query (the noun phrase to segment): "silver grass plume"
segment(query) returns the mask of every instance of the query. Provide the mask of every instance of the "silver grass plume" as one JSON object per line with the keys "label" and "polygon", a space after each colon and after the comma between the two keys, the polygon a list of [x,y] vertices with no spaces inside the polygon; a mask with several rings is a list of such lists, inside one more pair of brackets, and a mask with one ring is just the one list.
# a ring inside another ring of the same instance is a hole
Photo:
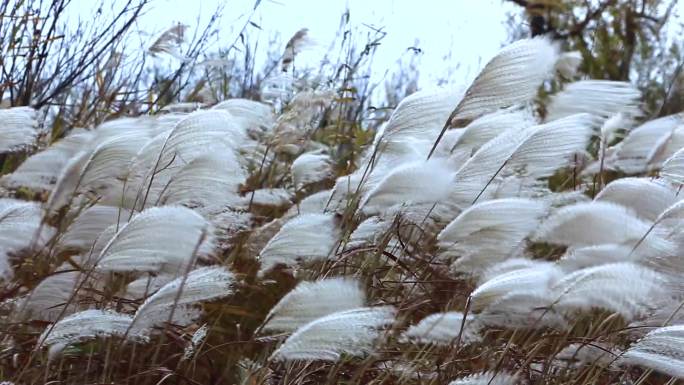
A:
{"label": "silver grass plume", "polygon": [[258,258],[261,264],[259,273],[263,274],[277,265],[282,264],[290,266],[300,261],[305,262],[326,259],[330,256],[339,241],[340,233],[335,216],[328,214],[304,214],[287,221],[283,226],[268,242],[261,251]]}
{"label": "silver grass plume", "polygon": [[684,114],[680,113],[648,121],[630,131],[624,140],[609,149],[609,153],[606,159],[608,165],[627,173],[634,174],[651,170],[660,167],[661,163],[677,151],[680,147],[667,148],[672,137],[684,122]]}
{"label": "silver grass plume", "polygon": [[419,152],[421,159],[425,157],[430,146],[438,135],[454,106],[463,97],[463,90],[439,89],[427,89],[416,92],[404,98],[395,109],[383,130],[378,132],[374,145],[382,163],[390,155],[406,151],[405,149],[410,148]]}
{"label": "silver grass plume", "polygon": [[286,73],[290,67],[293,63],[296,57],[310,41],[308,35],[308,28],[304,28],[299,30],[291,37],[287,43],[284,51],[282,55],[282,60],[281,70]]}
{"label": "silver grass plume", "polygon": [[637,317],[646,315],[651,309],[651,304],[671,294],[667,288],[665,277],[654,271],[642,266],[627,262],[612,263],[581,269],[569,274],[558,281],[551,289],[557,297],[553,305],[557,310],[568,313],[583,311],[588,311],[594,308],[605,309],[619,314],[628,322],[633,320]]}
{"label": "silver grass plume", "polygon": [[27,250],[39,249],[51,238],[55,231],[52,227],[47,225],[42,222],[43,212],[39,204],[35,202],[30,202],[7,198],[0,198],[0,281],[9,278],[14,274],[9,259],[11,255]]}
{"label": "silver grass plume", "polygon": [[515,385],[520,383],[517,376],[504,371],[499,371],[495,372],[491,371],[492,372],[486,372],[475,374],[457,379],[457,380],[452,381],[447,385]]}
{"label": "silver grass plume", "polygon": [[203,267],[192,271],[164,285],[144,302],[137,311],[133,320],[132,330],[138,333],[148,333],[150,328],[169,322],[183,325],[193,321],[198,315],[195,305],[201,302],[222,298],[232,294],[235,281],[233,273],[223,267],[217,266]]}
{"label": "silver grass plume", "polygon": [[313,361],[317,360],[326,361],[339,361],[343,355],[356,356],[364,356],[372,352],[375,343],[381,335],[383,328],[390,325],[394,322],[396,311],[393,306],[383,306],[381,307],[368,307],[336,312],[315,320],[301,327],[293,334],[272,354],[271,359],[282,361],[301,360]]}
{"label": "silver grass plume", "polygon": [[467,157],[471,156],[483,145],[503,132],[508,130],[517,131],[536,125],[537,122],[529,109],[514,108],[510,108],[493,112],[482,116],[472,121],[465,127],[463,132],[451,149],[451,152],[457,155],[463,154]]}
{"label": "silver grass plume", "polygon": [[0,154],[10,152],[20,151],[34,144],[39,134],[37,115],[37,111],[30,107],[14,107],[6,109],[0,109],[0,127],[3,127],[0,131]]}
{"label": "silver grass plume", "polygon": [[376,245],[377,243],[382,237],[392,226],[393,222],[385,220],[377,216],[372,216],[361,222],[351,234],[348,241],[345,245],[345,250],[350,250],[356,248]]}
{"label": "silver grass plume", "polygon": [[635,246],[639,243],[639,252],[647,255],[672,253],[673,244],[650,230],[651,224],[636,217],[634,211],[616,204],[601,201],[587,202],[564,207],[555,212],[543,223],[535,236],[536,240],[562,245],[579,247],[613,243]]}
{"label": "silver grass plume", "polygon": [[529,199],[510,198],[508,199],[492,200],[477,204],[468,208],[441,231],[437,237],[442,257],[456,256],[460,258],[451,266],[454,270],[476,274],[496,263],[520,253],[523,240],[533,232],[539,226],[540,220],[546,212],[546,206],[543,202]]}
{"label": "silver grass plume", "polygon": [[48,202],[49,211],[54,211],[69,203],[78,194],[92,193],[99,197],[106,197],[112,200],[114,204],[120,202],[120,196],[123,185],[121,181],[137,153],[150,139],[145,131],[123,131],[125,132],[109,139],[98,145],[91,151],[74,158],[66,167],[52,193]]}
{"label": "silver grass plume", "polygon": [[471,314],[464,318],[464,313],[455,311],[444,312],[430,315],[421,320],[418,324],[410,326],[408,330],[402,334],[402,339],[406,341],[415,341],[426,344],[445,345],[449,345],[456,342],[460,336],[460,342],[465,345],[478,342],[482,339],[478,333],[479,327],[475,316]]}
{"label": "silver grass plume", "polygon": [[245,128],[227,112],[218,110],[203,110],[192,113],[177,121],[171,130],[162,132],[146,144],[138,153],[130,168],[126,190],[126,199],[136,203],[136,207],[156,202],[173,175],[186,164],[199,157],[213,152],[234,152],[248,140]]}
{"label": "silver grass plume", "polygon": [[441,161],[434,158],[429,161],[420,161],[404,164],[395,168],[382,179],[379,184],[365,195],[361,204],[364,212],[369,214],[380,213],[397,204],[406,205],[425,203],[436,203],[447,198],[452,187],[453,172]]}
{"label": "silver grass plume", "polygon": [[564,367],[578,367],[584,365],[605,367],[608,368],[619,354],[607,344],[599,342],[591,342],[589,343],[574,343],[565,347],[555,355],[553,364]]}
{"label": "silver grass plume", "polygon": [[111,206],[96,204],[82,211],[68,227],[60,237],[57,246],[58,250],[74,250],[82,252],[87,252],[91,250],[104,231],[111,226],[120,227],[127,222],[131,215],[129,210],[122,208]]}
{"label": "silver grass plume", "polygon": [[186,29],[190,26],[183,24],[178,24],[173,26],[163,32],[147,50],[154,55],[161,53],[166,53],[183,60],[187,59],[180,53],[179,45],[184,42]]}
{"label": "silver grass plume", "polygon": [[[31,291],[21,302],[17,309],[20,318],[24,318],[32,320],[38,320],[54,322],[58,320],[61,315],[69,315],[83,308],[80,302],[82,298],[79,292],[74,292],[81,284],[85,274],[74,270],[74,267],[66,263],[56,269],[56,271],[46,277],[35,287]],[[82,288],[91,287],[91,282],[83,284]]]}
{"label": "silver grass plume", "polygon": [[623,365],[637,365],[649,368],[669,375],[680,379],[684,379],[684,325],[674,325],[655,329],[650,332],[640,340],[630,346],[628,350],[619,357],[618,364]]}
{"label": "silver grass plume", "polygon": [[212,109],[219,109],[227,111],[234,117],[239,120],[245,129],[249,131],[252,130],[271,129],[275,119],[273,112],[272,107],[267,104],[247,99],[233,98],[221,102],[213,106]]}
{"label": "silver grass plume", "polygon": [[150,208],[137,215],[129,222],[122,226],[116,234],[103,249],[97,259],[96,266],[97,271],[112,271],[161,272],[176,274],[183,268],[201,258],[208,256],[214,250],[211,226],[205,219],[191,209],[178,206],[163,206]]}
{"label": "silver grass plume", "polygon": [[92,138],[92,133],[81,130],[75,129],[66,137],[52,144],[47,148],[32,155],[19,165],[15,171],[0,178],[0,184],[13,188],[24,187],[39,190],[51,191],[56,183],[64,168],[72,157],[89,143]]}
{"label": "silver grass plume", "polygon": [[93,339],[100,337],[125,336],[129,340],[135,341],[144,340],[144,337],[128,332],[132,321],[132,317],[111,311],[105,310],[97,310],[93,309],[76,313],[62,319],[53,325],[47,327],[38,340],[38,346],[49,346],[49,357],[54,357],[58,354],[66,347],[72,344]]}
{"label": "silver grass plume", "polygon": [[363,307],[365,303],[365,294],[356,280],[345,278],[329,278],[311,282],[302,282],[282,298],[269,312],[261,329],[265,331],[279,331],[292,332],[311,321],[335,312]]}
{"label": "silver grass plume", "polygon": [[332,160],[329,155],[317,153],[304,153],[296,158],[291,165],[291,172],[294,184],[296,189],[300,189],[312,183],[320,182],[333,176],[332,167]]}
{"label": "silver grass plume", "polygon": [[252,191],[254,192],[247,193],[245,203],[250,203],[253,205],[267,207],[289,207],[292,203],[293,193],[287,189],[279,188],[265,188]]}
{"label": "silver grass plume", "polygon": [[666,209],[680,199],[677,194],[677,190],[670,185],[659,180],[653,180],[649,178],[628,178],[615,179],[610,183],[596,195],[595,200],[598,201],[611,202],[634,210],[637,215],[641,218],[649,221],[653,221]]}
{"label": "silver grass plume", "polygon": [[582,62],[583,58],[580,51],[571,51],[561,53],[555,65],[556,70],[563,78],[567,79],[571,79],[575,77]]}
{"label": "silver grass plume", "polygon": [[284,216],[286,219],[305,214],[321,214],[325,213],[331,199],[332,190],[322,190],[306,197],[299,202],[290,207]]}
{"label": "silver grass plume", "polygon": [[562,119],[521,130],[507,130],[485,144],[457,170],[455,177],[455,186],[451,193],[451,200],[463,205],[469,205],[482,196],[486,197],[494,193],[494,186],[497,179],[514,176],[532,182],[539,178],[549,177],[559,168],[569,165],[573,155],[585,149],[591,136],[594,117],[588,114],[577,114]]}
{"label": "silver grass plume", "polygon": [[195,356],[206,338],[209,328],[207,324],[204,324],[196,330],[193,334],[188,344],[186,345],[182,359],[185,360],[191,359],[194,355]]}
{"label": "silver grass plume", "polygon": [[558,262],[561,267],[567,271],[573,271],[589,267],[618,262],[638,262],[643,256],[641,253],[633,252],[633,247],[628,245],[607,243],[591,246],[573,247],[569,247]]}
{"label": "silver grass plume", "polygon": [[486,65],[468,89],[464,97],[453,112],[451,118],[451,124],[457,126],[459,120],[470,120],[500,108],[523,103],[536,97],[539,86],[551,76],[559,54],[557,46],[547,37],[536,38],[519,40],[504,48],[493,58]]}
{"label": "silver grass plume", "polygon": [[196,158],[185,165],[169,181],[160,198],[160,204],[164,205],[171,204],[181,205],[195,209],[203,213],[210,213],[220,211],[228,207],[236,208],[244,205],[244,198],[238,195],[239,185],[245,181],[246,174],[238,162],[237,157],[230,152],[210,153]]}
{"label": "silver grass plume", "polygon": [[567,84],[563,90],[551,97],[547,107],[546,121],[550,121],[579,113],[590,113],[606,119],[620,112],[629,117],[636,117],[641,115],[639,103],[641,96],[641,92],[629,83],[609,80],[583,80]]}
{"label": "silver grass plume", "polygon": [[129,299],[143,299],[148,297],[158,291],[162,287],[176,278],[174,275],[166,274],[153,275],[145,275],[132,281],[126,286],[126,290],[123,296]]}
{"label": "silver grass plume", "polygon": [[665,179],[672,182],[680,185],[684,184],[684,147],[676,152],[669,158],[664,162],[662,168],[660,172],[660,176]]}

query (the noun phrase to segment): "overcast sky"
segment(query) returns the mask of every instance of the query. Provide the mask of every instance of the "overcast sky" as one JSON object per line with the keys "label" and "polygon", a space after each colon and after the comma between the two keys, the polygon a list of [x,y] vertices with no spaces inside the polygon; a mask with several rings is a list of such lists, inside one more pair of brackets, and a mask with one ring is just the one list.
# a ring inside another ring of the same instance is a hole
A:
{"label": "overcast sky", "polygon": [[[484,63],[498,51],[508,38],[506,20],[509,13],[521,11],[518,7],[510,2],[498,0],[262,0],[254,12],[255,0],[152,0],[137,27],[151,34],[152,39],[175,23],[184,23],[193,28],[204,25],[218,7],[223,7],[219,36],[214,39],[214,45],[226,47],[232,43],[248,19],[259,25],[261,30],[249,26],[247,31],[251,38],[259,37],[262,49],[260,53],[263,58],[268,40],[279,34],[281,46],[300,28],[309,28],[311,37],[318,43],[318,49],[301,55],[305,58],[319,59],[337,32],[341,15],[348,7],[352,24],[364,32],[364,24],[383,29],[387,34],[375,57],[373,66],[376,77],[381,77],[387,69],[395,68],[398,58],[407,55],[407,47],[416,46],[422,50],[420,62],[420,88],[434,85],[437,79],[448,77],[456,83],[468,83],[477,73]],[[91,0],[73,0],[81,17],[87,17],[97,3]],[[673,38],[681,39],[682,28],[672,32]],[[684,13],[684,1],[680,1],[676,13]],[[122,0],[111,0],[110,4],[120,4]]]}
{"label": "overcast sky", "polygon": [[[519,11],[514,5],[496,0],[262,0],[254,13],[255,0],[152,0],[137,27],[155,36],[175,23],[184,23],[194,28],[205,23],[217,7],[223,6],[220,35],[215,41],[215,45],[229,45],[236,37],[248,18],[260,26],[262,31],[248,26],[248,33],[253,37],[258,34],[262,47],[273,37],[279,35],[283,45],[298,29],[308,28],[310,37],[318,44],[318,50],[302,53],[303,59],[321,56],[336,34],[341,16],[345,9],[350,9],[351,24],[358,27],[361,32],[366,30],[364,24],[383,29],[387,34],[375,56],[373,67],[377,78],[383,76],[387,69],[395,68],[398,59],[409,54],[406,48],[416,46],[422,50],[420,61],[420,87],[434,85],[437,79],[448,77],[459,83],[471,80],[486,60],[493,56],[507,39],[505,22],[507,11]],[[73,0],[80,17],[87,19],[97,3],[90,0]],[[111,4],[120,4],[122,0],[114,0]],[[450,58],[443,59],[451,52]]]}

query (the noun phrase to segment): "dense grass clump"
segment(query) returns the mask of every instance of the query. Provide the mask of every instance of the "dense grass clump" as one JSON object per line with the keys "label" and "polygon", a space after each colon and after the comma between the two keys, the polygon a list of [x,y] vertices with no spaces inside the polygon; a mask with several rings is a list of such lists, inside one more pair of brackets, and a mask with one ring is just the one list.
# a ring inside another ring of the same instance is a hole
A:
{"label": "dense grass clump", "polygon": [[[684,114],[649,119],[642,110],[641,93],[628,82],[579,79],[577,54],[562,53],[559,43],[548,36],[517,40],[491,59],[469,87],[422,90],[403,97],[382,124],[366,119],[370,84],[357,80],[381,35],[371,38],[364,52],[346,55],[356,59],[324,81],[308,73],[297,77],[293,67],[308,32],[304,29],[291,38],[272,69],[238,96],[228,93],[229,79],[202,78],[185,72],[199,57],[179,50],[186,28],[176,25],[157,38],[147,52],[182,57],[179,74],[167,79],[170,88],[144,103],[130,98],[125,112],[101,104],[107,98],[83,99],[85,110],[73,110],[64,99],[56,110],[39,102],[58,85],[43,83],[32,106],[0,108],[0,151],[3,155],[0,206],[0,379],[18,384],[60,383],[175,384],[673,384],[684,377],[683,254],[681,185],[684,181]],[[191,92],[168,93],[181,78],[198,84]],[[92,109],[110,112],[95,119],[81,115]],[[183,102],[164,103],[184,95]]]}

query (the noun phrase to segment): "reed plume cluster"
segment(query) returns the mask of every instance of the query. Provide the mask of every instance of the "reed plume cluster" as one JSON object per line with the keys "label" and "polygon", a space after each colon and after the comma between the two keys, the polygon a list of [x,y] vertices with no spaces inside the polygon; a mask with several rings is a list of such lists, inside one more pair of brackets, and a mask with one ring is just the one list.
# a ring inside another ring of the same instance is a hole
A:
{"label": "reed plume cluster", "polygon": [[[640,91],[627,82],[580,79],[575,68],[582,62],[576,53],[562,53],[557,43],[545,36],[515,41],[490,60],[468,88],[424,89],[404,98],[377,130],[339,123],[352,115],[344,90],[316,83],[296,84],[286,72],[269,77],[258,100],[234,98],[215,103],[171,105],[158,113],[112,119],[93,127],[70,129],[64,137],[45,145],[42,120],[30,107],[0,109],[0,152],[29,155],[0,179],[0,378],[14,383],[343,384],[673,384],[684,375],[684,194],[684,114],[651,119],[642,112]],[[185,28],[177,25],[155,43],[155,54],[172,53]],[[279,69],[291,69],[308,31],[300,31],[288,44]],[[550,81],[563,86],[551,93],[541,92]]]}

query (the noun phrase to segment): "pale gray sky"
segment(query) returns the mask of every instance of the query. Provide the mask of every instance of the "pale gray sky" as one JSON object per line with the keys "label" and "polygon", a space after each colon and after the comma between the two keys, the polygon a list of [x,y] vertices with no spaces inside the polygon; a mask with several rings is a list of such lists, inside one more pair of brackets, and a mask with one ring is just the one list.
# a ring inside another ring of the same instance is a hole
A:
{"label": "pale gray sky", "polygon": [[[303,53],[297,63],[319,60],[338,30],[340,17],[346,8],[350,10],[351,24],[359,28],[359,36],[367,30],[362,24],[382,27],[387,34],[374,59],[374,76],[381,77],[387,69],[395,68],[396,61],[407,52],[407,48],[416,45],[422,49],[420,64],[420,87],[432,86],[437,79],[448,77],[458,83],[467,82],[473,78],[486,60],[493,56],[505,41],[507,36],[505,22],[507,11],[516,10],[516,6],[496,0],[263,0],[252,15],[255,0],[152,0],[138,27],[154,36],[177,22],[196,27],[204,24],[218,6],[224,6],[220,35],[216,40],[216,44],[230,44],[251,14],[251,20],[262,27],[262,32],[249,26],[248,33],[253,37],[258,34],[264,49],[270,38],[279,33],[284,42],[300,28],[307,28],[318,47]],[[89,0],[73,0],[79,15],[86,19],[98,2]],[[112,0],[112,4],[120,4],[120,0]],[[443,60],[450,53],[450,59]]]}
{"label": "pale gray sky", "polygon": [[[259,53],[263,61],[266,46],[270,38],[280,34],[281,45],[300,28],[309,28],[311,37],[318,43],[318,48],[310,49],[298,56],[298,65],[319,60],[338,30],[340,17],[345,9],[350,9],[351,25],[358,27],[359,35],[367,30],[364,24],[383,28],[387,35],[373,60],[374,76],[379,79],[387,69],[396,68],[395,63],[406,51],[408,47],[416,45],[423,50],[419,67],[421,88],[433,85],[438,79],[447,77],[457,84],[466,84],[475,76],[482,65],[498,51],[507,38],[505,20],[510,11],[519,12],[519,7],[501,0],[263,0],[253,13],[254,0],[152,0],[138,26],[142,30],[150,33],[152,41],[161,32],[176,23],[183,23],[195,28],[204,25],[219,5],[223,7],[223,15],[220,24],[220,34],[214,40],[215,47],[228,45],[233,42],[249,17],[263,29],[248,27],[247,33],[253,38],[258,36],[262,49]],[[80,16],[87,18],[98,2],[91,0],[72,0]],[[676,21],[670,35],[674,39],[680,39],[682,29],[679,21],[684,13],[684,0],[676,6]],[[107,0],[113,5],[120,4],[122,0]],[[450,53],[448,60],[443,59]]]}

